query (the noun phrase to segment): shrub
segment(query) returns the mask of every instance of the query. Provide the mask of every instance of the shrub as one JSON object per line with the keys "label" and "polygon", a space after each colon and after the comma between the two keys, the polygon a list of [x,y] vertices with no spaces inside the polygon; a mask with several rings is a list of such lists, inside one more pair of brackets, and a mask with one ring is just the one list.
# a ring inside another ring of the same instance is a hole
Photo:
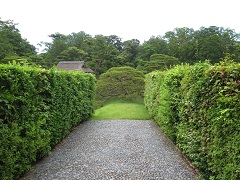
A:
{"label": "shrub", "polygon": [[92,102],[94,91],[95,78],[91,75],[74,72],[57,71],[53,69],[51,71],[14,64],[15,65],[0,65],[0,134],[1,138],[0,145],[0,175],[2,179],[13,179],[17,178],[26,170],[30,168],[31,164],[40,158],[48,154],[53,146],[55,145],[72,130],[75,125],[88,118],[92,112]]}
{"label": "shrub", "polygon": [[142,72],[135,69],[131,67],[115,67],[110,69],[105,73],[101,74],[97,83],[96,94],[96,100],[97,104],[105,103],[114,100],[143,100],[144,88],[144,75]]}

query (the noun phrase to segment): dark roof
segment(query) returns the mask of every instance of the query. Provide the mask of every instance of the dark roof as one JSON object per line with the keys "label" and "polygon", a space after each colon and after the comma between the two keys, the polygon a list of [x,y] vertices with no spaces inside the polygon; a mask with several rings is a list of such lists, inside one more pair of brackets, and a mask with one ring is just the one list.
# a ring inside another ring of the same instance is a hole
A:
{"label": "dark roof", "polygon": [[57,64],[57,68],[59,69],[68,70],[74,70],[81,71],[89,73],[94,73],[94,71],[89,68],[85,68],[84,65],[84,61],[61,61]]}

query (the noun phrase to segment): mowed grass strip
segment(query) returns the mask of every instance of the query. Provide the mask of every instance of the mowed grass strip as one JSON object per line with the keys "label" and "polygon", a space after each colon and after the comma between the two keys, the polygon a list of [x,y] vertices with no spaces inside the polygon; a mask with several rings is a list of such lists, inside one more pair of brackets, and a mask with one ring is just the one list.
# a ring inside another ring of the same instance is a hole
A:
{"label": "mowed grass strip", "polygon": [[112,102],[100,108],[95,110],[95,112],[91,118],[91,120],[100,120],[119,119],[129,119],[142,120],[146,120],[150,119],[150,116],[147,111],[144,105],[145,104],[140,103],[130,102],[118,101],[114,101],[116,102]]}

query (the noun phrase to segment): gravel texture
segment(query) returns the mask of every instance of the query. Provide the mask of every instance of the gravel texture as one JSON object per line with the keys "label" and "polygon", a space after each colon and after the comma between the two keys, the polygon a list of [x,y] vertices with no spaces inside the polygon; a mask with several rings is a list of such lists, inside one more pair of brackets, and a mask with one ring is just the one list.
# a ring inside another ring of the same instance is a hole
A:
{"label": "gravel texture", "polygon": [[146,120],[101,120],[97,121],[87,121],[78,126],[75,130],[58,145],[54,149],[51,154],[40,161],[29,171],[24,175],[22,179],[45,180],[51,180],[94,179],[100,180],[101,179],[107,180],[114,179],[120,180],[121,179],[153,179],[178,180],[197,179],[197,174],[189,165],[187,161],[183,157],[179,151],[165,135],[161,131],[154,121]]}

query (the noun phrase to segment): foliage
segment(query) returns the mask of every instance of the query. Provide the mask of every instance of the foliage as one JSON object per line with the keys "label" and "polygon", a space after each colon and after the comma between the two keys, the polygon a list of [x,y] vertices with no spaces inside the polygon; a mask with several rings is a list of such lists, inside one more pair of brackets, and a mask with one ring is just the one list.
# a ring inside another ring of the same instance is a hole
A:
{"label": "foliage", "polygon": [[[27,59],[27,64],[36,64],[48,69],[57,65],[60,60],[80,60],[85,61],[85,65],[92,69],[96,74],[98,76],[113,67],[129,66],[143,70],[148,73],[153,70],[158,70],[163,68],[162,64],[177,64],[179,62],[166,62],[172,58],[165,58],[167,61],[163,63],[160,62],[157,54],[165,55],[169,57],[177,58],[180,63],[186,63],[193,64],[207,59],[214,63],[219,61],[224,57],[226,53],[231,54],[235,62],[240,62],[240,50],[239,42],[240,34],[231,29],[226,29],[222,27],[211,26],[209,27],[202,27],[198,30],[194,30],[186,27],[182,28],[176,28],[172,31],[168,31],[162,36],[153,36],[148,40],[141,44],[139,40],[135,39],[124,41],[119,37],[115,35],[106,36],[102,35],[98,35],[92,36],[82,31],[76,33],[74,32],[68,35],[57,33],[48,36],[52,38],[51,42],[41,42],[41,46],[45,47],[45,52],[36,55],[35,47],[29,44],[26,40],[22,38],[20,33],[15,24],[11,20],[5,21],[0,21],[0,63],[7,63],[11,60]],[[16,57],[16,59],[11,58]]]}
{"label": "foliage", "polygon": [[145,105],[154,118],[163,129],[170,137],[194,163],[194,164],[201,172],[206,179],[238,179],[240,174],[239,163],[239,152],[240,148],[239,143],[240,136],[239,111],[240,85],[239,87],[240,77],[240,64],[233,62],[226,58],[225,60],[213,66],[208,62],[199,63],[193,66],[178,66],[168,71],[151,73],[147,75],[145,95]]}
{"label": "foliage", "polygon": [[207,28],[203,27],[196,31],[191,28],[176,28],[172,31],[166,32],[164,36],[153,36],[142,44],[136,39],[129,40],[122,42],[118,36],[114,35],[109,36],[97,35],[93,37],[83,32],[75,33],[68,35],[56,34],[50,36],[54,39],[52,43],[47,43],[47,49],[46,56],[50,66],[54,65],[60,60],[56,57],[61,57],[61,53],[70,47],[74,47],[87,53],[88,55],[84,60],[89,67],[95,71],[99,75],[104,72],[113,67],[128,66],[145,70],[147,72],[157,69],[160,65],[154,59],[155,54],[161,54],[177,58],[182,63],[187,63],[194,64],[200,61],[207,59],[211,60],[213,62],[219,62],[221,58],[224,58],[225,54],[228,53],[234,55],[234,60],[239,61],[240,48],[239,47],[239,34],[230,29],[225,29],[221,27],[211,26]]}
{"label": "foliage", "polygon": [[92,42],[93,43],[91,47],[92,50],[91,55],[91,61],[86,64],[97,74],[95,75],[100,75],[100,74],[105,72],[112,67],[113,67],[117,66],[116,62],[116,58],[118,53],[118,51],[115,47],[113,43],[112,45],[110,40],[110,43],[109,40],[107,37],[100,35],[97,36],[96,35]]}
{"label": "foliage", "polygon": [[130,100],[143,99],[144,85],[144,75],[142,72],[130,67],[117,67],[109,69],[106,73],[101,74],[97,83],[96,94],[96,101],[97,103],[101,102],[103,103],[114,100]]}
{"label": "foliage", "polygon": [[84,61],[86,58],[88,54],[82,50],[79,49],[75,47],[69,47],[69,48],[61,52],[58,58],[59,58],[59,60],[77,61]]}
{"label": "foliage", "polygon": [[93,111],[92,102],[94,91],[95,78],[91,75],[82,73],[51,70],[47,70],[25,66],[21,66],[17,64],[11,65],[0,65],[0,134],[1,138],[0,145],[0,175],[2,179],[13,179],[17,178],[26,170],[30,168],[31,164],[40,158],[48,154],[53,146],[55,145],[63,138],[80,122],[89,118]]}
{"label": "foliage", "polygon": [[195,36],[195,31],[191,28],[183,27],[185,28],[176,28],[172,31],[166,32],[164,38],[168,44],[169,51],[169,55],[177,58],[182,62],[187,62],[192,64],[200,60],[206,60],[204,59],[196,59],[196,54],[198,51],[196,47],[197,42]]}
{"label": "foliage", "polygon": [[16,24],[12,21],[10,20],[6,21],[2,21],[0,17],[0,63],[4,63],[2,61],[5,57],[10,56],[16,56],[25,57],[31,55],[36,54],[35,49],[35,47],[29,44],[26,40],[22,38],[20,33],[18,29],[16,28]]}
{"label": "foliage", "polygon": [[138,50],[140,43],[140,41],[136,39],[131,39],[133,40],[128,40],[123,42],[122,44],[122,48],[119,52],[119,55],[117,57],[117,63],[119,63],[119,65],[124,66],[136,67],[137,65],[137,60]]}
{"label": "foliage", "polygon": [[178,109],[178,105],[181,99],[180,96],[180,89],[181,84],[180,83],[184,75],[184,72],[187,70],[188,66],[179,65],[167,71],[157,71],[146,75],[145,82],[145,99],[144,97],[145,104],[149,112],[156,121],[159,126],[161,126],[162,130],[167,134],[172,141],[176,142],[176,125],[179,120]]}
{"label": "foliage", "polygon": [[95,110],[95,112],[91,118],[91,120],[100,120],[111,119],[109,120],[118,119],[132,119],[137,120],[137,119],[141,120],[150,119],[150,117],[143,103],[142,102],[128,101],[112,101],[100,108]]}
{"label": "foliage", "polygon": [[218,62],[225,56],[225,53],[236,54],[240,54],[239,50],[234,46],[239,40],[239,34],[235,33],[234,30],[221,28],[221,27],[211,26],[207,28],[203,27],[196,31],[190,28],[176,28],[172,31],[165,33],[164,39],[168,42],[169,48],[169,55],[173,56],[177,58],[182,62],[187,62],[193,64],[206,59],[211,60],[213,63]]}
{"label": "foliage", "polygon": [[138,69],[139,69],[147,73],[157,70],[164,70],[169,68],[174,65],[179,64],[179,60],[177,58],[170,56],[162,54],[154,54],[152,55],[151,55],[149,60],[147,61],[140,61],[138,64],[137,70]]}
{"label": "foliage", "polygon": [[159,84],[164,77],[164,71],[155,71],[151,73],[150,73],[145,76],[145,84],[144,99],[144,103],[149,113],[154,120],[157,116],[157,112],[159,104],[159,98],[160,84]]}
{"label": "foliage", "polygon": [[[68,39],[65,35],[58,33],[54,33],[56,34],[52,34],[48,36],[52,38],[52,43],[42,43],[45,45],[47,52],[44,56],[43,56],[45,60],[44,64],[49,68],[50,68],[57,64],[60,60],[58,58],[62,52],[68,48],[67,39]],[[72,47],[71,45],[70,47]]]}
{"label": "foliage", "polygon": [[225,53],[235,54],[234,45],[239,38],[239,34],[236,34],[233,30],[229,29],[225,29],[220,27],[212,26],[208,27],[210,28],[201,27],[198,31],[195,32],[196,46],[196,58],[199,59],[203,60],[208,59],[213,63],[219,62],[220,59],[224,57]]}

